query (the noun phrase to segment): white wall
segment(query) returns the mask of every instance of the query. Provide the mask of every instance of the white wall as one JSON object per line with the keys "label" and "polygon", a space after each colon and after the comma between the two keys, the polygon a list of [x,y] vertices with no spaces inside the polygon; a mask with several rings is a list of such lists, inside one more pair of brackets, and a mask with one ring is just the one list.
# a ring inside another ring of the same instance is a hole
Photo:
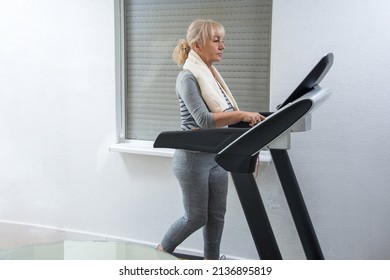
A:
{"label": "white wall", "polygon": [[[0,146],[2,150],[0,161],[0,220],[21,223],[28,223],[111,236],[156,245],[168,226],[181,212],[180,191],[171,171],[169,158],[114,153],[107,150],[115,141],[115,97],[113,0],[63,1],[59,0],[19,1],[0,0],[0,133]],[[390,24],[386,13],[390,8],[388,1],[321,1],[311,8],[308,1],[290,1],[274,0],[271,76],[272,109],[291,91],[315,63],[325,52],[332,51],[335,55],[335,64],[322,85],[332,88],[334,93],[330,100],[314,113],[313,131],[294,135],[290,155],[326,258],[333,259],[390,259],[390,240],[387,233],[390,229],[389,151],[388,94],[390,87],[388,77],[390,62],[388,51]],[[258,180],[283,256],[288,259],[304,258],[273,167],[261,166]],[[226,225],[222,247],[223,254],[242,258],[258,258],[234,189],[231,183]],[[184,243],[181,249],[202,251],[200,231]]]}
{"label": "white wall", "polygon": [[324,53],[333,52],[335,56],[335,63],[322,84],[334,90],[331,99],[313,114],[313,132],[295,135],[291,155],[299,178],[325,254],[328,258],[390,259],[390,239],[387,234],[390,229],[390,127],[388,106],[390,102],[390,56],[389,52],[390,40],[390,21],[389,17],[390,5],[389,1],[337,1],[333,0],[317,1],[315,5],[300,0],[286,1],[274,1],[271,84],[272,97],[272,107],[282,100],[286,92],[290,92],[305,74]]}

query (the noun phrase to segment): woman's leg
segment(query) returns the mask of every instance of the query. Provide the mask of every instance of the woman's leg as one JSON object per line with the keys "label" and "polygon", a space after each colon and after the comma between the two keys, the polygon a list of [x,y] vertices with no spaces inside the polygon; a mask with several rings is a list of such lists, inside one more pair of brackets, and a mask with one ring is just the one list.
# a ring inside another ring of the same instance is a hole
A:
{"label": "woman's leg", "polygon": [[228,188],[228,173],[219,166],[217,165],[210,170],[209,185],[209,191],[208,214],[208,221],[206,225],[203,229],[204,241],[204,253],[206,259],[219,259],[220,255],[220,246],[221,240],[224,224],[224,219],[226,211],[226,204]]}
{"label": "woman's leg", "polygon": [[164,237],[161,243],[162,248],[168,252],[173,252],[177,246],[183,242],[187,237],[207,223],[208,216],[209,174],[210,164],[208,164],[208,158],[211,155],[180,150],[176,150],[173,160],[173,169],[181,187],[184,207],[184,215],[171,225]]}

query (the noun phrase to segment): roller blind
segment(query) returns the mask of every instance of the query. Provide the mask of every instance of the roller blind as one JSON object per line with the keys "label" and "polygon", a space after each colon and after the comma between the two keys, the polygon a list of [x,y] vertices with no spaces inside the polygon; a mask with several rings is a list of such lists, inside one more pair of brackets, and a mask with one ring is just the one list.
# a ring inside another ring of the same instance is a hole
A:
{"label": "roller blind", "polygon": [[126,92],[126,139],[154,140],[161,131],[174,130],[180,130],[180,118],[178,101],[175,92],[175,83],[177,75],[181,69],[172,61],[172,52],[178,40],[186,37],[187,28],[193,20],[200,18],[218,20],[225,28],[225,49],[222,61],[214,64],[224,78],[236,99],[240,109],[250,111],[267,111],[269,104],[269,81],[270,41],[272,0],[212,0],[208,1],[172,0],[161,1],[155,0],[127,0],[125,4],[125,46],[127,71]]}

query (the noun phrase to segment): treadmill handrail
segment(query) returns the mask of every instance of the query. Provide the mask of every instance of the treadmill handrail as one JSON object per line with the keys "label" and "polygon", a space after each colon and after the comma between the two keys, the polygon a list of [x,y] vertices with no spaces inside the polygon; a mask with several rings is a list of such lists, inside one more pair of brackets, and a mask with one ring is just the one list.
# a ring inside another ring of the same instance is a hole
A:
{"label": "treadmill handrail", "polygon": [[169,131],[160,133],[156,139],[154,143],[154,148],[167,148],[182,149],[216,154],[233,141],[248,130],[248,128],[212,128],[208,129],[199,129],[191,131]]}

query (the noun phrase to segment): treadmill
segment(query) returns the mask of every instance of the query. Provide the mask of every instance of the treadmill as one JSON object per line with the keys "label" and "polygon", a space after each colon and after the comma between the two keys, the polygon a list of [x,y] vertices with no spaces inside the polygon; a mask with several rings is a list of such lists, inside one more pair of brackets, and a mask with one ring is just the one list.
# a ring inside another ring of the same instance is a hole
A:
{"label": "treadmill", "polygon": [[230,172],[258,253],[260,259],[269,260],[278,260],[282,257],[264,206],[260,193],[253,174],[255,170],[260,150],[265,148],[269,149],[303,248],[307,259],[312,260],[320,260],[324,257],[307,209],[287,151],[290,147],[291,132],[311,130],[311,113],[327,99],[331,93],[330,89],[321,88],[319,84],[329,70],[333,63],[334,57],[332,53],[324,55],[288,98],[278,106],[276,112],[260,113],[266,116],[265,120],[252,127],[242,122],[225,128],[203,129],[192,131],[170,131],[159,134],[154,144],[154,148],[164,148],[183,149],[216,154],[215,160],[221,167]]}

